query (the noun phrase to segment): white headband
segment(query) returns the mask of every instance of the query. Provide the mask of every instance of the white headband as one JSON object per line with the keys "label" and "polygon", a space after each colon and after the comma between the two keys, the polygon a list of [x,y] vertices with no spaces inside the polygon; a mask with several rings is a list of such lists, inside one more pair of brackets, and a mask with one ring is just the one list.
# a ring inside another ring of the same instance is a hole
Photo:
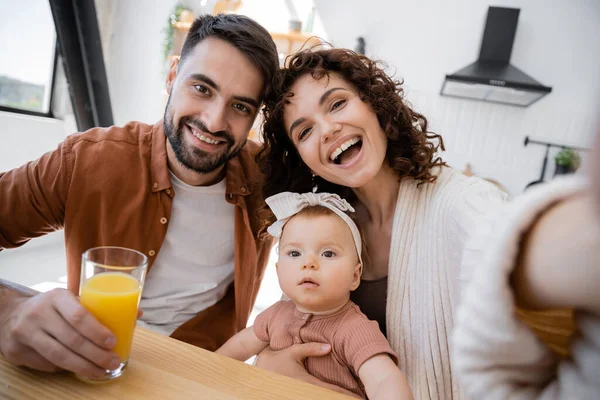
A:
{"label": "white headband", "polygon": [[352,219],[346,213],[346,211],[355,212],[354,208],[345,200],[340,197],[336,194],[326,193],[303,193],[283,192],[269,197],[265,200],[278,220],[266,229],[273,236],[279,238],[281,237],[283,227],[288,220],[306,207],[311,206],[322,206],[330,210],[343,219],[351,230],[360,263],[362,264],[362,259],[361,252],[362,244],[360,234],[358,228]]}

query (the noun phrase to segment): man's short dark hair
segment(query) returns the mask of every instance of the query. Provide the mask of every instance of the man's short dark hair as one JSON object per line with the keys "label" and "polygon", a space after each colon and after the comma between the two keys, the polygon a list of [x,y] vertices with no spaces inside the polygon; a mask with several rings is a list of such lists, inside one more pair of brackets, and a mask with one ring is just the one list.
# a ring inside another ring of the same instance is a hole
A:
{"label": "man's short dark hair", "polygon": [[272,81],[279,67],[279,61],[276,46],[272,38],[266,29],[252,19],[242,15],[232,14],[219,14],[215,16],[209,14],[199,16],[192,25],[185,40],[181,54],[181,63],[199,42],[209,37],[225,40],[239,50],[259,68],[264,79],[264,86],[265,92],[270,89]]}

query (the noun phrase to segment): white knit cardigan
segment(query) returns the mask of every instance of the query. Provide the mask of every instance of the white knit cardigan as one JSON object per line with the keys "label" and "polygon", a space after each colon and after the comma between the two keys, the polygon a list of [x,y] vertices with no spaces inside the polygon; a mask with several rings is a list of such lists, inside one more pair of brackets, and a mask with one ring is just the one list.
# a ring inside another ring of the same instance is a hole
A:
{"label": "white knit cardigan", "polygon": [[529,229],[537,216],[552,204],[583,190],[586,184],[582,178],[559,179],[550,184],[534,188],[483,222],[477,229],[471,248],[481,250],[472,252],[464,261],[464,271],[472,272],[472,277],[464,276],[468,281],[457,316],[456,328],[453,334],[453,367],[460,380],[462,390],[473,399],[570,399],[584,400],[600,399],[600,320],[589,315],[578,315],[576,321],[581,335],[572,346],[572,359],[557,363],[555,356],[514,314],[515,307],[513,293],[509,284],[509,277],[515,266],[522,234]]}
{"label": "white knit cardigan", "polygon": [[484,215],[502,206],[507,196],[491,184],[479,178],[466,176],[450,168],[444,167],[434,171],[438,176],[437,182],[418,185],[417,181],[408,179],[401,182],[394,216],[389,265],[386,319],[388,340],[399,356],[399,366],[406,375],[415,399],[463,399],[462,395],[450,364],[449,341],[459,297],[462,255],[474,226]]}

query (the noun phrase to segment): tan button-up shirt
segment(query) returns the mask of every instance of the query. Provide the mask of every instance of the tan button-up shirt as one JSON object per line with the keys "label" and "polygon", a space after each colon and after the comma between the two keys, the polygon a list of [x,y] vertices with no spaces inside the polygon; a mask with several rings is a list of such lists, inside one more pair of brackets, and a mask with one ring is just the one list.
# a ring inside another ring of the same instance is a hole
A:
{"label": "tan button-up shirt", "polygon": [[[149,256],[150,269],[166,235],[174,195],[167,166],[166,140],[162,120],[153,126],[134,121],[122,127],[98,128],[70,136],[53,151],[19,168],[0,174],[0,250],[21,246],[31,239],[64,227],[67,257],[68,289],[76,294],[79,288],[81,256],[86,249],[98,246],[120,246],[135,249]],[[172,337],[212,350],[216,349],[235,333],[245,327],[263,275],[272,241],[258,239],[257,235],[261,222],[256,212],[264,205],[261,190],[261,175],[254,159],[260,145],[249,140],[245,147],[226,166],[226,194],[224,200],[235,205],[235,265],[234,286],[220,302],[200,313],[175,331]]]}

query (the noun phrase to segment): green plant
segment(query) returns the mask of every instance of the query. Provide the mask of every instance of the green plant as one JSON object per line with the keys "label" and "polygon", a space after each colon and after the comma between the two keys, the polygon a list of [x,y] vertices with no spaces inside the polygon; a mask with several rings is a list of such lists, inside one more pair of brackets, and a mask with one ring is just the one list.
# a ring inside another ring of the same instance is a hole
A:
{"label": "green plant", "polygon": [[164,30],[165,38],[163,44],[163,56],[166,61],[172,49],[173,43],[173,38],[175,27],[174,28],[175,23],[179,21],[181,16],[182,12],[189,9],[178,2],[169,16],[168,20],[167,25]]}
{"label": "green plant", "polygon": [[556,154],[555,158],[556,164],[564,167],[572,171],[578,170],[581,162],[581,158],[578,152],[570,148],[565,148]]}

